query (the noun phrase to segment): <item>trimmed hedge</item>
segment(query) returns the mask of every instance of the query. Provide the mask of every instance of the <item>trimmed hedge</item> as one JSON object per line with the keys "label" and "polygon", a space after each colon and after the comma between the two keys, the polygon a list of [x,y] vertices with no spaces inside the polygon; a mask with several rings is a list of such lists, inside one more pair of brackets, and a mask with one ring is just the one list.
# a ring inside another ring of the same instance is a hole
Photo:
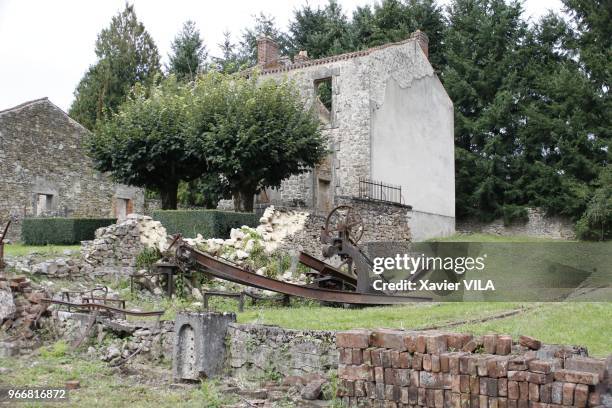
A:
{"label": "trimmed hedge", "polygon": [[166,229],[168,234],[172,234],[179,233],[186,237],[193,238],[199,233],[205,238],[228,238],[232,228],[238,228],[244,225],[254,227],[258,225],[259,217],[253,213],[244,213],[214,210],[158,210],[153,212],[152,216],[155,220],[160,221]]}
{"label": "trimmed hedge", "polygon": [[114,218],[64,218],[55,217],[51,218],[24,218],[22,225],[22,239],[25,244],[30,245],[41,245],[52,244],[61,245],[76,244],[84,240],[90,240],[94,239],[96,229],[114,224],[117,220]]}

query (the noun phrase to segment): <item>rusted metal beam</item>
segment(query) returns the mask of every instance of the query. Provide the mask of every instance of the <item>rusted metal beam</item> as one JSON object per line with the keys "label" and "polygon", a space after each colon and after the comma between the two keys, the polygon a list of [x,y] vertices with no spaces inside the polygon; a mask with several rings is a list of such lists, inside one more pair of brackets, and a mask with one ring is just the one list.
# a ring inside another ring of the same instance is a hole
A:
{"label": "rusted metal beam", "polygon": [[400,304],[408,302],[418,302],[431,301],[431,298],[411,296],[390,296],[333,290],[296,285],[252,273],[236,266],[204,253],[182,242],[177,246],[177,257],[187,260],[192,260],[207,272],[216,277],[233,282],[289,295],[329,302],[353,304],[385,305],[394,304]]}
{"label": "rusted metal beam", "polygon": [[54,299],[44,298],[40,302],[63,305],[76,308],[97,309],[102,309],[128,315],[144,317],[161,316],[166,312],[164,311],[152,311],[146,312],[123,309],[107,305],[96,303],[75,303],[58,300]]}
{"label": "rusted metal beam", "polygon": [[9,227],[11,223],[11,220],[9,219],[0,238],[0,270],[4,268],[4,242],[3,242],[7,234]]}
{"label": "rusted metal beam", "polygon": [[4,243],[3,242],[7,234],[9,227],[11,224],[12,220],[9,219],[7,223],[1,236],[0,237],[0,243]]}
{"label": "rusted metal beam", "polygon": [[306,266],[319,272],[320,274],[334,277],[352,285],[355,286],[357,285],[357,278],[350,276],[330,265],[304,252],[300,252],[298,257],[299,262]]}

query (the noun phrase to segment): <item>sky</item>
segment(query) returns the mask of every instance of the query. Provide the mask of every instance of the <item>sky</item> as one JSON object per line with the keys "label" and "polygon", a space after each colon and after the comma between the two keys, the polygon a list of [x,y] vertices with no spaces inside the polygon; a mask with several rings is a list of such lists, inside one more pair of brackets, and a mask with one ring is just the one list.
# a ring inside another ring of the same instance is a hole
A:
{"label": "sky", "polygon": [[[73,100],[73,91],[88,67],[96,62],[94,47],[98,33],[110,23],[111,17],[123,9],[126,0],[0,0],[0,111],[30,100],[47,97],[66,112]],[[171,42],[187,19],[195,21],[212,56],[219,55],[218,43],[222,41],[224,31],[230,31],[236,43],[243,28],[252,26],[254,16],[261,11],[274,17],[281,28],[285,29],[295,9],[305,4],[306,0],[132,0],[138,17],[144,24],[158,46],[163,63],[167,62]],[[536,19],[550,10],[561,10],[561,0],[525,0],[526,17]],[[355,8],[367,4],[374,4],[377,0],[338,0],[345,13],[350,16]],[[328,0],[307,0],[314,7],[325,5]],[[451,0],[441,0],[440,4],[446,4]]]}

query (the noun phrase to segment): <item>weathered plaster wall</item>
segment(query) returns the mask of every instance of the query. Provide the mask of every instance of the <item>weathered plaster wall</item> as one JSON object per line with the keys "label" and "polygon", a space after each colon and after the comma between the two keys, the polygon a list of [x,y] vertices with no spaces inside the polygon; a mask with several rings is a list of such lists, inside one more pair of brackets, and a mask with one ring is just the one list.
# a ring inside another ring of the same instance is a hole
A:
{"label": "weathered plaster wall", "polygon": [[438,79],[433,74],[413,81],[408,86],[404,86],[393,78],[388,81],[383,104],[378,108],[373,108],[372,121],[372,178],[394,184],[401,185],[404,198],[415,210],[453,218],[455,214],[453,117],[453,106],[451,102]]}
{"label": "weathered plaster wall", "polygon": [[412,234],[412,240],[415,242],[424,241],[431,238],[449,236],[455,233],[455,218],[453,217],[412,210],[408,216],[408,224]]}
{"label": "weathered plaster wall", "polygon": [[85,154],[82,143],[88,131],[70,118],[60,109],[45,98],[25,104],[19,107],[0,112],[0,225],[10,217],[15,217],[16,221],[9,231],[8,239],[19,240],[21,229],[21,220],[25,216],[33,216],[37,214],[37,194],[49,194],[53,196],[50,211],[46,211],[45,215],[84,217],[113,217],[115,198],[131,199],[135,213],[143,210],[144,195],[141,189],[112,183],[109,178],[93,169],[91,161]]}

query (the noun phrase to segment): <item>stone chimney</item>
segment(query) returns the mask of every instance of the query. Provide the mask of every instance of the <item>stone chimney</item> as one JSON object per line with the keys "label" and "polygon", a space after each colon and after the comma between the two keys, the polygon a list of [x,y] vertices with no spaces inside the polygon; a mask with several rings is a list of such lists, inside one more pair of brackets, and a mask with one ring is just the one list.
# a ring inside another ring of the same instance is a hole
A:
{"label": "stone chimney", "polygon": [[429,40],[427,35],[423,32],[417,29],[416,31],[411,34],[410,38],[416,40],[419,44],[425,55],[428,59],[428,46]]}
{"label": "stone chimney", "polygon": [[279,46],[274,40],[269,37],[265,36],[261,36],[257,38],[257,55],[258,65],[264,68],[269,68],[273,67],[277,64],[279,57]]}
{"label": "stone chimney", "polygon": [[301,50],[296,56],[295,54],[294,61],[296,63],[301,63],[305,62],[309,60],[308,54],[306,50]]}

